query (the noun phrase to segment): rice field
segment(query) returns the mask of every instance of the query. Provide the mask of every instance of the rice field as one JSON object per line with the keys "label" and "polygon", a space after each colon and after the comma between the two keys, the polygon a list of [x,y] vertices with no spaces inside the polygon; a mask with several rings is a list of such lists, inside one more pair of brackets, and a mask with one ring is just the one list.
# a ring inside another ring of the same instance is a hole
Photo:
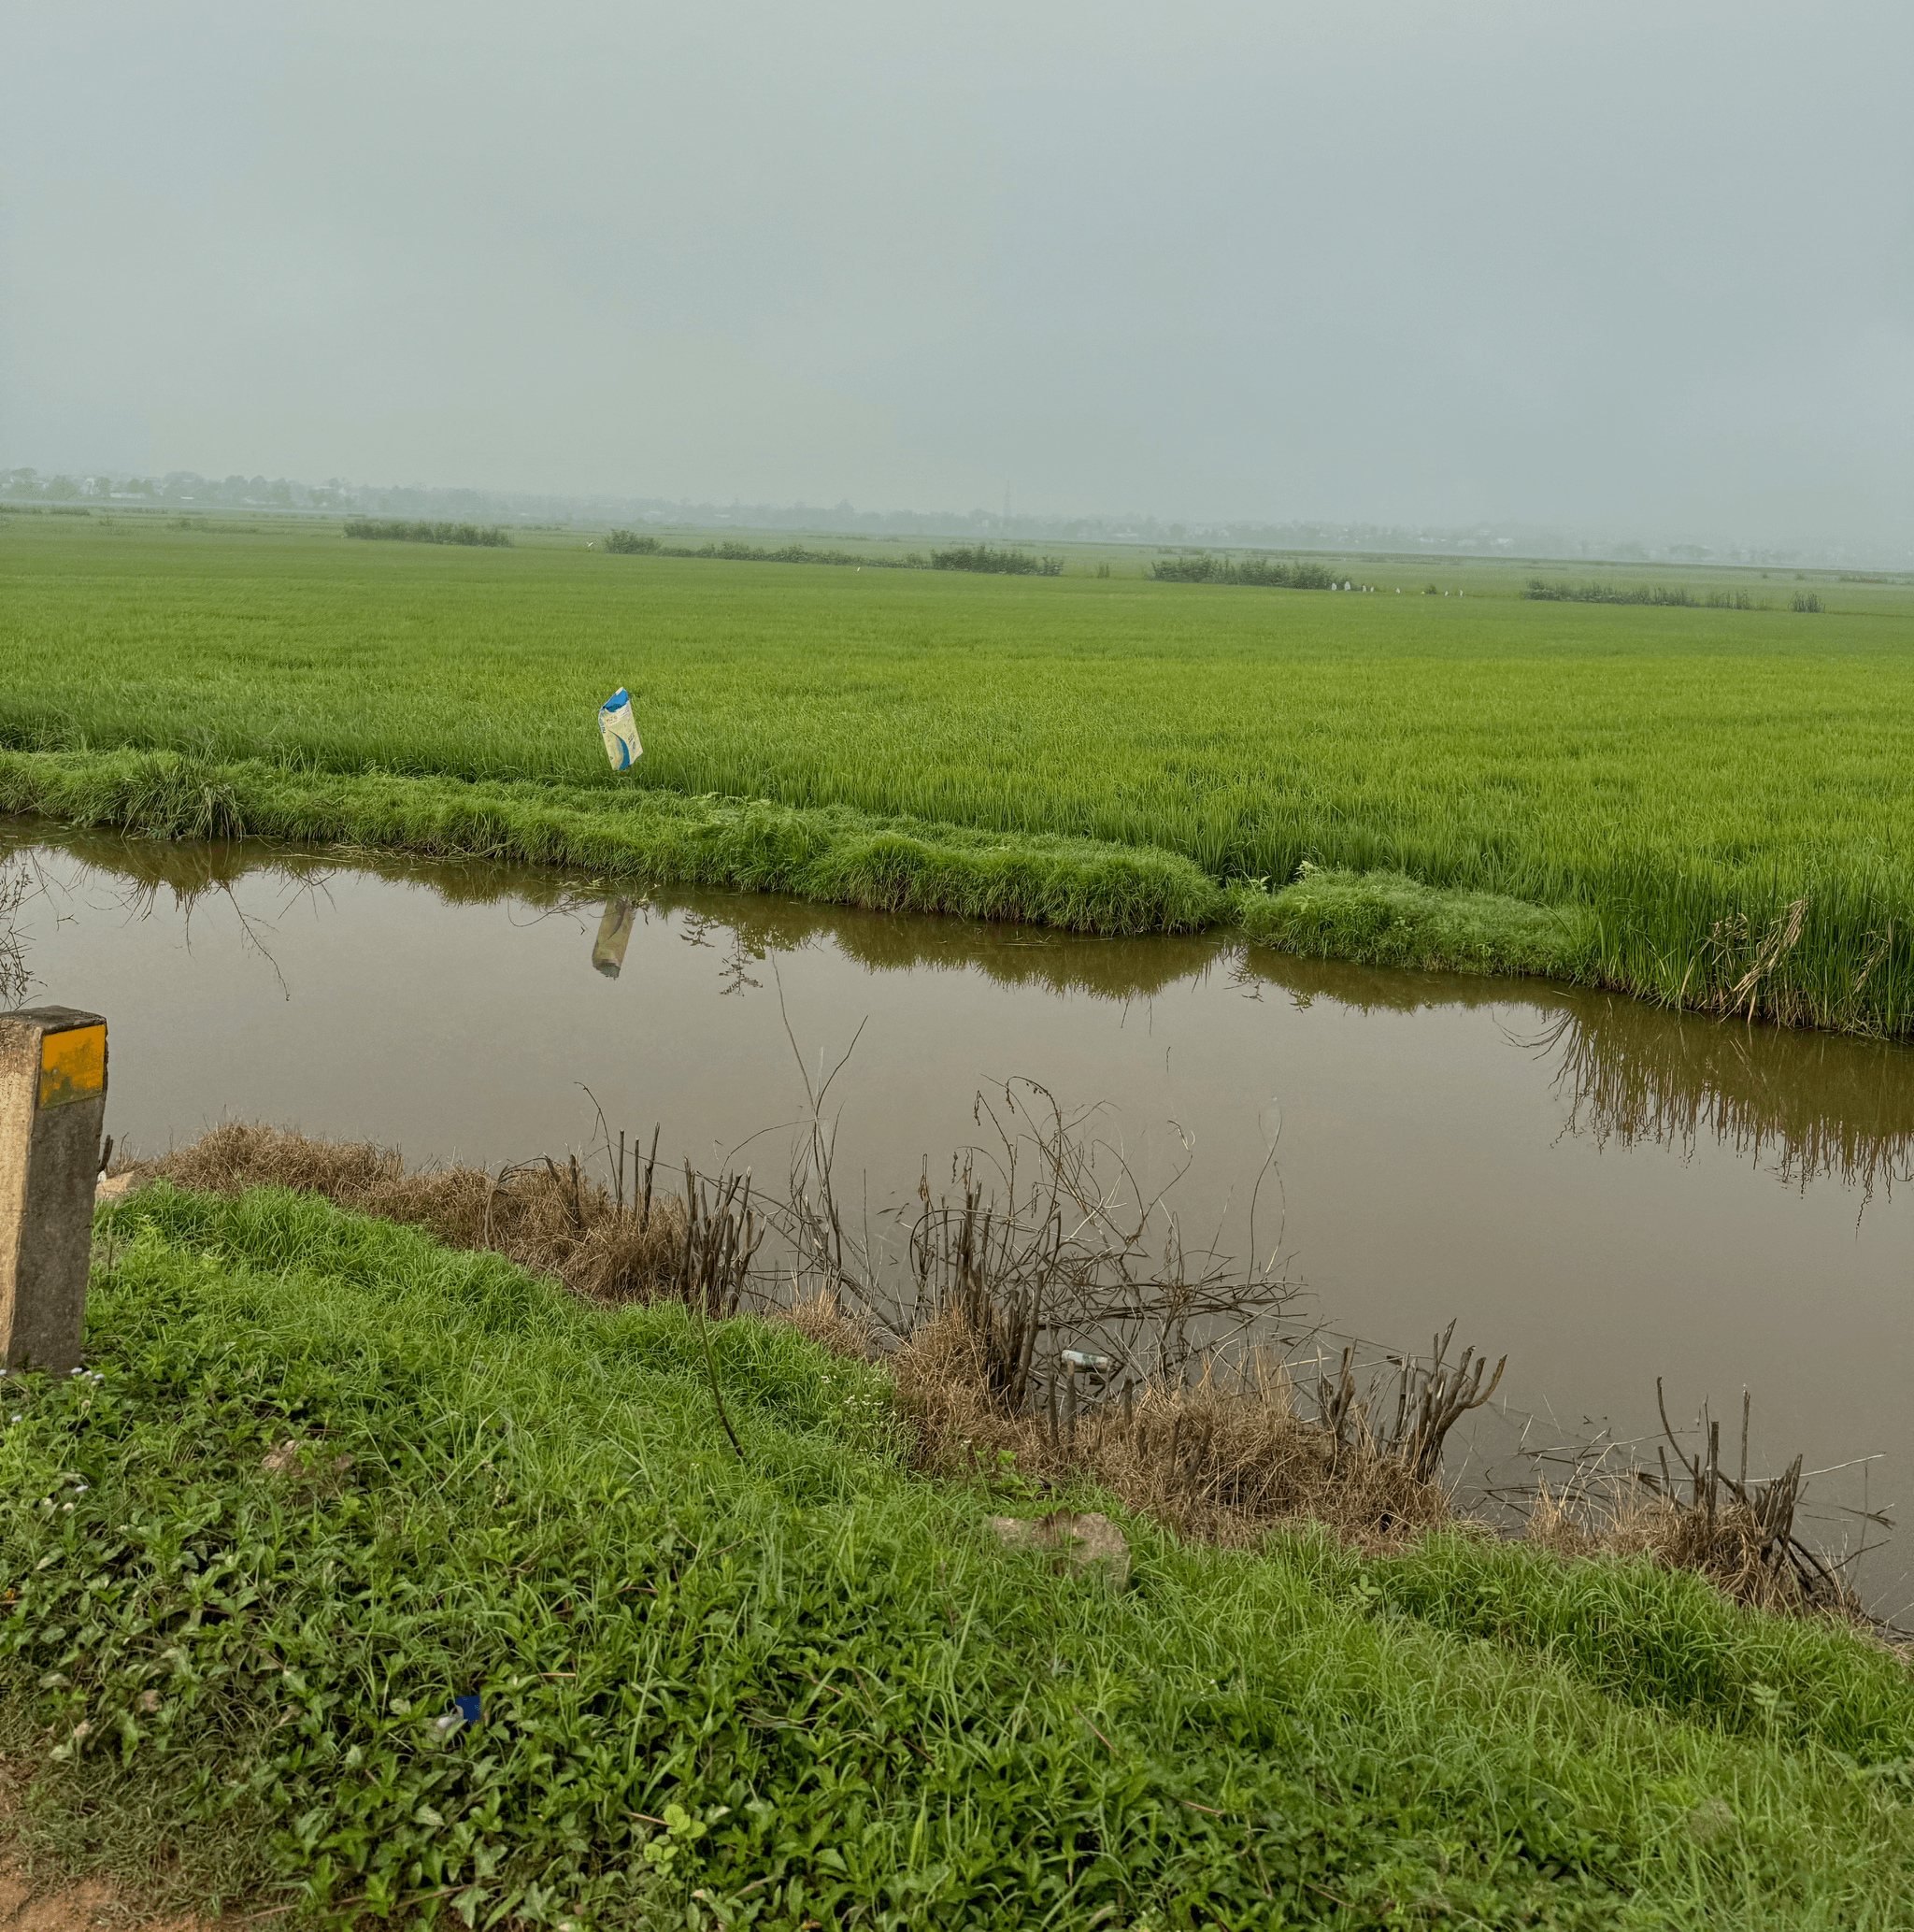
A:
{"label": "rice field", "polygon": [[[0,518],[0,747],[38,753],[168,747],[213,763],[264,759],[284,774],[529,783],[614,810],[631,787],[606,768],[593,716],[610,688],[631,688],[645,745],[640,787],[911,820],[1016,842],[1039,834],[1175,854],[1219,888],[1214,911],[1304,950],[1414,957],[1413,885],[1559,909],[1577,934],[1559,968],[1664,998],[1890,1035],[1914,1031],[1914,582],[1807,573],[1364,558],[1326,561],[1367,594],[1149,580],[1157,552],[1073,551],[1053,579],[607,554],[588,532],[516,533],[511,549],[345,543],[336,523],[196,530],[113,518]],[[1535,578],[1689,589],[1689,606],[1533,597]],[[1308,894],[1305,866],[1333,876],[1337,893]]]}

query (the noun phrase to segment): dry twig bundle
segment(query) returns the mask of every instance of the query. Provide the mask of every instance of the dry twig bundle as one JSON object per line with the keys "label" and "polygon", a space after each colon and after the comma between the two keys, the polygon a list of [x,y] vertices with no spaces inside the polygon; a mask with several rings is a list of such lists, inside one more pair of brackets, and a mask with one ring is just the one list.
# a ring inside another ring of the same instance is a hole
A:
{"label": "dry twig bundle", "polygon": [[1010,1407],[993,1377],[983,1337],[954,1308],[931,1318],[892,1357],[900,1405],[920,1467],[937,1473],[997,1475],[1007,1452],[1022,1479],[1052,1484],[1087,1478],[1185,1533],[1223,1543],[1252,1542],[1273,1526],[1308,1517],[1367,1547],[1388,1547],[1450,1519],[1449,1497],[1439,1482],[1421,1476],[1356,1426],[1340,1443],[1331,1429],[1296,1414],[1287,1368],[1262,1351],[1241,1375],[1221,1376],[1210,1366],[1192,1382],[1126,1384],[1121,1397],[1076,1416],[1074,1428]]}

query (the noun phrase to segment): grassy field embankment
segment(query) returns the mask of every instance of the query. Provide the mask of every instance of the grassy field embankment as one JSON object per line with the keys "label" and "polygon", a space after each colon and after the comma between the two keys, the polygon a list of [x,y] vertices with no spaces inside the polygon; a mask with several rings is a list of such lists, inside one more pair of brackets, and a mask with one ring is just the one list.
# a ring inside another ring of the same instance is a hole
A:
{"label": "grassy field embankment", "polygon": [[[478,1925],[1038,1927],[1192,1925],[1902,1926],[1914,1872],[1914,1693],[1902,1662],[1843,1630],[1738,1610],[1692,1576],[1447,1536],[1370,1561],[1304,1531],[1250,1551],[1195,1546],[1129,1516],[1135,1576],[1122,1596],[1000,1548],[982,1519],[1057,1501],[912,1476],[902,1464],[882,1370],[825,1353],[789,1326],[745,1316],[711,1329],[715,1369],[744,1457],[719,1432],[696,1331],[681,1305],[595,1309],[507,1264],[282,1191],[216,1197],[157,1186],[102,1214],[83,1377],[10,1386],[0,1436],[0,1751],[30,1786],[24,1825],[70,1863],[114,1867],[182,1901],[336,1924],[387,1912]],[[444,1724],[459,1696],[479,1698],[478,1728]]]}
{"label": "grassy field embankment", "polygon": [[[1906,584],[1743,572],[1621,572],[1693,580],[1697,608],[1535,600],[1522,594],[1535,565],[1363,560],[1366,594],[1065,575],[1040,579],[609,555],[552,536],[495,551],[346,542],[322,524],[236,538],[106,520],[6,519],[0,743],[11,804],[97,823],[171,823],[176,780],[84,775],[105,751],[185,752],[189,782],[258,831],[625,865],[636,870],[1117,930],[1234,922],[1296,952],[1594,979],[1658,998],[1888,1035],[1914,1030],[1914,595]],[[633,690],[647,751],[636,786],[606,769],[591,723],[596,704],[620,681]],[[753,815],[779,823],[778,864],[700,833],[684,859],[681,823]],[[1088,874],[1128,864],[1152,871],[1149,891],[1100,889]],[[913,842],[867,866],[852,848],[899,829]],[[1744,594],[1772,608],[1707,608],[1706,597]],[[1825,608],[1791,608],[1806,585]]]}

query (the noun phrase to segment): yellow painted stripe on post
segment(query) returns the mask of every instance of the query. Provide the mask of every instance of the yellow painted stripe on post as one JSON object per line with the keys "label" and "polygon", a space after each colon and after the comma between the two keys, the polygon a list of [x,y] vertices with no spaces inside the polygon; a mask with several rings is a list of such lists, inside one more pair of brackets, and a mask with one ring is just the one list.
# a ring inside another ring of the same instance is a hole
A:
{"label": "yellow painted stripe on post", "polygon": [[106,1025],[96,1024],[43,1035],[37,1105],[44,1109],[100,1094],[106,1082]]}

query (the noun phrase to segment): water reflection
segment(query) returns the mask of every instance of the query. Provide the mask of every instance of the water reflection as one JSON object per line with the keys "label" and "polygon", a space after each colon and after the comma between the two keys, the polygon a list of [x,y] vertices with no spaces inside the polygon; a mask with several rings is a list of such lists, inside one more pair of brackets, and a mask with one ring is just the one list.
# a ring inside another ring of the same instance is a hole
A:
{"label": "water reflection", "polygon": [[607,903],[593,949],[592,962],[596,970],[608,979],[616,980],[620,976],[636,919],[634,902],[621,894]]}
{"label": "water reflection", "polygon": [[1906,1048],[1657,1013],[1652,1025],[1639,1024],[1638,1003],[1605,997],[1596,1011],[1566,1009],[1521,1043],[1554,1068],[1554,1086],[1569,1109],[1564,1131],[1603,1144],[1650,1142],[1691,1150],[1704,1138],[1727,1147],[1804,1189],[1812,1178],[1830,1177],[1866,1198],[1907,1181],[1914,1167],[1914,1058]]}
{"label": "water reflection", "polygon": [[1564,1108],[1564,1133],[1603,1146],[1662,1145],[1689,1154],[1704,1140],[1730,1149],[1791,1185],[1826,1177],[1867,1198],[1914,1179],[1914,1051],[1904,1045],[1674,1013],[1622,995],[1538,982],[1405,972],[1286,957],[1252,948],[1238,971],[1283,990],[1302,1008],[1321,996],[1366,1012],[1490,1008],[1504,1015],[1502,1034],[1543,1067]]}
{"label": "water reflection", "polygon": [[[1114,939],[943,918],[874,913],[764,895],[668,888],[606,898],[601,882],[557,871],[363,852],[314,852],[251,843],[184,844],[50,829],[21,821],[0,823],[0,956],[14,1001],[24,995],[36,913],[54,923],[71,915],[64,900],[106,890],[124,917],[148,917],[166,895],[184,921],[213,898],[229,905],[243,943],[277,972],[274,922],[299,899],[322,907],[327,880],[344,866],[426,891],[451,906],[506,903],[536,916],[572,915],[589,934],[589,964],[607,980],[620,977],[637,925],[663,919],[685,944],[712,950],[719,991],[741,996],[763,989],[757,964],[823,944],[871,972],[978,971],[997,984],[1123,1003],[1150,1002],[1175,987],[1222,974],[1245,999],[1279,992],[1301,1009],[1321,998],[1364,1013],[1492,1009],[1512,1051],[1529,1053],[1563,1105],[1563,1133],[1602,1146],[1666,1145],[1685,1155],[1710,1140],[1796,1188],[1825,1179],[1867,1199],[1914,1177],[1914,1052],[1904,1046],[1678,1015],[1626,998],[1535,981],[1416,973],[1294,958],[1204,936]],[[42,860],[62,852],[88,868],[84,880],[59,877]]]}

